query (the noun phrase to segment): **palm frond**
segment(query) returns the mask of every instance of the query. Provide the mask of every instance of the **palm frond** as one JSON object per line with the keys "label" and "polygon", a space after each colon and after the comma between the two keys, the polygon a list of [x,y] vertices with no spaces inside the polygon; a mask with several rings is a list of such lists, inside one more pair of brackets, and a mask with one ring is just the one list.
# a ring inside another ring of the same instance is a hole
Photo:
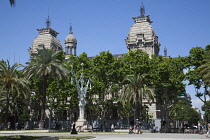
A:
{"label": "palm frond", "polygon": [[136,74],[138,75],[128,75],[125,77],[125,81],[128,81],[128,84],[127,84],[123,87],[122,92],[120,98],[120,100],[122,103],[124,105],[131,102],[134,104],[142,104],[142,101],[144,97],[145,97],[148,102],[150,103],[154,101],[154,90],[151,88],[147,87],[145,83],[145,79],[147,75],[145,74],[139,75],[141,74]]}
{"label": "palm frond", "polygon": [[10,4],[11,6],[15,6],[15,0],[10,0]]}

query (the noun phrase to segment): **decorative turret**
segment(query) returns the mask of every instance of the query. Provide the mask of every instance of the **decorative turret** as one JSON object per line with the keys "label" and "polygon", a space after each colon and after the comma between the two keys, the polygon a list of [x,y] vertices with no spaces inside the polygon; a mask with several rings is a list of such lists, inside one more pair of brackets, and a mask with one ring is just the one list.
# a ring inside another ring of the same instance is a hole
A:
{"label": "decorative turret", "polygon": [[[74,35],[73,36],[72,27],[70,24],[70,32],[68,36],[66,37],[65,42],[65,52],[66,58],[71,55],[77,56],[76,55],[76,53],[77,41]],[[74,49],[74,53],[72,52]]]}
{"label": "decorative turret", "polygon": [[50,19],[48,15],[48,18],[46,20],[46,25],[47,27],[45,28],[37,29],[39,32],[39,36],[37,36],[34,40],[32,44],[32,48],[31,46],[28,50],[31,58],[35,57],[38,52],[37,49],[42,49],[43,47],[53,49],[56,51],[58,50],[62,50],[62,46],[60,41],[56,38],[59,33],[54,30],[51,28],[50,27]]}
{"label": "decorative turret", "polygon": [[145,9],[143,3],[140,7],[140,16],[135,17],[131,17],[133,18],[135,23],[134,24],[130,29],[129,34],[128,32],[128,37],[125,38],[126,45],[129,51],[131,50],[133,51],[139,49],[143,50],[144,52],[148,53],[150,59],[153,54],[158,55],[159,53],[160,45],[158,42],[158,37],[155,33],[151,25],[152,21],[150,20],[149,15],[146,15],[145,17]]}

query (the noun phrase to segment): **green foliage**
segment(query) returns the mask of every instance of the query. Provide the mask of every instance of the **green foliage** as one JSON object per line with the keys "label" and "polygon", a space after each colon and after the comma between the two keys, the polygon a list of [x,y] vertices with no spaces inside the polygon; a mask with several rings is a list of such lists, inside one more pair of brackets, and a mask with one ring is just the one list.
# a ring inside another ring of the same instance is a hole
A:
{"label": "green foliage", "polygon": [[48,81],[50,77],[57,77],[60,79],[67,79],[68,76],[68,72],[65,65],[62,61],[62,56],[60,51],[55,52],[53,49],[48,49],[44,47],[42,49],[38,49],[38,53],[36,56],[36,58],[32,59],[31,62],[28,63],[24,70],[24,74],[30,79],[35,76],[39,77],[39,75],[42,79],[42,94],[40,94],[42,99],[41,98],[42,103],[41,108],[40,128],[44,128],[45,111],[46,101],[46,92],[48,84]]}
{"label": "green foliage", "polygon": [[54,78],[51,82],[50,80],[47,90],[47,108],[56,113],[53,114],[57,114],[54,116],[61,119],[62,117],[61,112],[65,110],[74,110],[77,106],[78,101],[76,89],[71,85],[70,81],[66,80],[59,80],[58,78]]}
{"label": "green foliage", "polygon": [[124,69],[126,72],[127,73],[123,76],[131,74],[144,74],[149,72],[150,71],[149,58],[148,54],[147,54],[141,50],[137,50],[135,51],[131,51],[126,55],[125,55],[123,59],[124,67],[125,67]]}
{"label": "green foliage", "polygon": [[[18,71],[18,69],[23,65],[20,65],[16,63],[12,65],[10,65],[9,61],[6,62],[2,61],[1,63],[0,61],[0,97],[1,99],[4,94],[3,100],[4,99],[2,103],[5,103],[6,105],[7,106],[2,106],[4,111],[5,111],[5,117],[4,121],[7,122],[9,113],[12,113],[12,107],[14,107],[15,99],[21,96],[23,100],[24,99],[25,99],[29,93],[30,92],[29,85],[30,84],[29,81],[24,78],[21,77],[23,77],[21,72]],[[2,93],[3,93],[2,95],[1,94]]]}
{"label": "green foliage", "polygon": [[201,119],[200,116],[197,111],[196,111],[192,108],[191,107],[190,102],[188,100],[184,99],[179,99],[179,101],[174,105],[170,111],[170,118],[173,120],[183,121],[187,121],[192,124],[197,124],[197,122]]}
{"label": "green foliage", "polygon": [[195,47],[190,50],[190,55],[186,58],[188,59],[187,64],[188,68],[188,72],[186,76],[186,78],[189,82],[189,85],[194,85],[196,89],[200,89],[202,85],[202,78],[200,74],[200,70],[197,68],[200,67],[203,63],[204,58],[205,60],[205,50],[200,47]]}
{"label": "green foliage", "polygon": [[[40,109],[44,112],[44,104],[49,109],[59,115],[54,115],[55,118],[61,118],[61,114],[65,111],[71,113],[66,115],[73,116],[72,120],[76,120],[75,114],[78,114],[78,107],[77,88],[75,82],[71,82],[75,77],[69,74],[72,68],[76,73],[78,80],[82,72],[86,82],[90,77],[92,80],[92,89],[88,89],[87,96],[87,103],[85,113],[86,117],[91,120],[95,119],[102,114],[103,109],[105,118],[118,118],[129,117],[134,114],[130,108],[133,103],[138,104],[139,107],[142,106],[142,101],[143,97],[147,98],[150,103],[155,101],[166,109],[170,109],[177,101],[177,95],[185,94],[185,84],[182,82],[187,79],[190,84],[194,84],[198,89],[204,85],[203,80],[203,75],[199,72],[210,64],[204,61],[208,57],[210,45],[205,49],[198,47],[192,49],[189,56],[187,57],[165,58],[161,56],[153,56],[150,58],[146,53],[141,50],[131,51],[123,57],[116,58],[108,51],[101,52],[100,54],[92,58],[88,58],[86,52],[77,57],[73,56],[69,57],[68,62],[64,62],[64,56],[62,51],[54,52],[53,50],[44,48],[38,51],[38,55],[28,63],[24,70],[24,73],[19,71],[19,75],[29,77],[31,82],[30,89],[33,91],[29,97],[30,100],[26,102],[23,106],[29,105],[36,117],[31,118],[36,120],[40,114]],[[197,95],[200,99],[203,95],[208,95],[207,91],[203,93],[198,92]],[[14,89],[11,95],[13,96],[19,91]],[[11,101],[18,101],[18,98],[11,97]],[[199,69],[202,64],[207,64],[203,68]],[[205,82],[206,89],[208,89],[207,81]],[[0,98],[3,104],[5,98]],[[2,103],[0,107],[5,109],[5,107]],[[186,69],[188,70],[187,74],[183,73]],[[14,102],[13,109],[15,104],[19,104],[19,102]],[[145,111],[143,107],[141,109],[144,113]],[[25,118],[27,118],[27,113],[25,113]],[[84,64],[82,69],[81,63]]]}
{"label": "green foliage", "polygon": [[93,84],[92,91],[91,91],[93,95],[97,95],[98,96],[97,100],[95,97],[95,101],[98,105],[102,105],[104,109],[105,103],[106,96],[110,95],[114,95],[119,88],[119,80],[118,80],[120,76],[118,72],[119,63],[116,63],[116,60],[113,55],[109,52],[101,52],[100,55],[95,56],[92,60],[92,65],[94,66],[92,70],[92,78]]}
{"label": "green foliage", "polygon": [[30,79],[31,78],[35,75],[42,77],[46,77],[50,75],[57,76],[61,79],[63,78],[67,78],[67,71],[65,68],[66,66],[62,62],[60,57],[61,53],[60,51],[55,52],[53,49],[48,49],[44,47],[42,48],[44,49],[38,49],[38,53],[36,57],[31,60],[31,62],[27,63],[27,65],[24,70],[24,74]]}
{"label": "green foliage", "polygon": [[123,108],[119,110],[119,114],[121,114],[121,116],[128,118],[132,116],[133,114],[134,116],[132,109],[132,107],[130,103],[127,103],[120,108]]}
{"label": "green foliage", "polygon": [[210,101],[208,101],[210,100],[206,101],[206,103],[201,107],[204,112],[205,112],[205,116],[209,117],[210,115]]}
{"label": "green foliage", "polygon": [[129,75],[125,77],[125,80],[128,81],[128,84],[124,85],[120,98],[120,102],[121,101],[123,105],[132,103],[131,104],[136,108],[138,116],[136,117],[141,117],[142,111],[142,102],[145,98],[150,105],[153,101],[154,103],[154,89],[151,88],[147,86],[146,79],[146,75],[144,74],[142,75],[138,74],[136,75]]}
{"label": "green foliage", "polygon": [[185,85],[182,83],[185,77],[183,71],[185,67],[184,60],[185,62],[185,59],[181,57],[175,58],[165,58],[161,56],[157,56],[159,57],[154,57],[150,60],[151,68],[150,75],[152,78],[152,82],[156,89],[156,102],[160,104],[166,108],[170,107],[177,98],[177,95],[182,92],[180,91],[183,89],[185,89]]}
{"label": "green foliage", "polygon": [[205,53],[203,48],[199,47],[195,47],[191,49],[189,53],[191,54],[188,56],[189,62],[189,66],[194,67],[192,68],[196,68],[199,67],[202,63],[202,62],[205,57]]}
{"label": "green foliage", "polygon": [[207,45],[205,49],[204,50],[204,54],[203,56],[204,60],[203,58],[200,65],[197,69],[197,70],[202,77],[203,83],[207,85],[206,86],[210,87],[209,86],[210,80],[210,76],[208,75],[210,75],[209,71],[210,69],[209,64],[210,66],[210,45]]}
{"label": "green foliage", "polygon": [[123,91],[120,98],[123,105],[126,103],[131,103],[131,100],[133,104],[142,104],[142,101],[144,97],[150,104],[153,100],[154,102],[154,91],[153,89],[148,87],[145,81],[146,81],[146,75],[144,74],[142,75],[139,74],[135,75],[129,75],[125,77],[125,80],[130,82],[123,87]]}
{"label": "green foliage", "polygon": [[[200,47],[195,47],[190,50],[190,54],[188,57],[188,66],[189,70],[187,74],[186,78],[189,82],[189,85],[194,85],[196,93],[195,97],[196,96],[204,103],[203,108],[205,111],[206,116],[206,121],[208,121],[208,116],[209,114],[207,108],[206,110],[206,106],[208,106],[208,100],[209,92],[208,94],[210,80],[209,73],[209,69],[210,49],[210,45],[207,45],[204,49]],[[202,90],[203,89],[205,90]]]}

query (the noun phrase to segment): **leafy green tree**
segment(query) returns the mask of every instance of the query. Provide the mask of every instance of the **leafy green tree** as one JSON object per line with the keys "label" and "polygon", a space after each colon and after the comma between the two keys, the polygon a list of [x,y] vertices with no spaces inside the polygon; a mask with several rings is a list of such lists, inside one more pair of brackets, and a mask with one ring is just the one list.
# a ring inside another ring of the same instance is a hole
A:
{"label": "leafy green tree", "polygon": [[183,123],[183,121],[188,121],[188,125],[192,125],[191,126],[194,124],[198,124],[196,123],[201,119],[199,113],[195,110],[192,108],[191,107],[190,102],[188,100],[184,99],[179,99],[178,102],[177,101],[175,105],[174,105],[170,111],[170,119],[179,121]]}
{"label": "leafy green tree", "polygon": [[[209,84],[208,79],[207,73],[208,67],[208,60],[210,56],[209,53],[210,47],[208,44],[204,49],[200,47],[195,47],[190,50],[190,55],[186,58],[188,58],[188,71],[186,79],[189,81],[189,85],[194,85],[194,87],[196,92],[195,96],[197,96],[204,104],[205,106],[209,105],[207,103],[209,94],[208,93]],[[206,120],[208,121],[208,116],[206,116]]]}
{"label": "leafy green tree", "polygon": [[200,83],[204,85],[206,89],[210,87],[210,71],[209,73],[210,67],[210,59],[205,59],[204,61],[206,62],[202,65],[198,67],[199,75],[200,76],[202,76],[202,83]]}
{"label": "leafy green tree", "polygon": [[131,51],[122,58],[122,63],[124,64],[122,64],[124,72],[122,76],[130,75],[139,74],[146,74],[144,73],[148,74],[150,70],[150,59],[147,53],[143,52],[143,51],[139,49],[135,51]]}
{"label": "leafy green tree", "polygon": [[166,128],[170,127],[169,126],[169,121],[168,115],[169,117],[169,111],[176,101],[179,94],[185,92],[185,85],[183,82],[185,75],[183,71],[186,67],[185,63],[186,59],[182,57],[172,58],[165,58],[161,56],[155,57],[157,56],[153,56],[150,60],[150,69],[149,74],[151,78],[151,83],[155,88],[155,90],[157,109],[162,111],[160,115],[160,118],[166,120]]}
{"label": "leafy green tree", "polygon": [[[70,120],[75,120],[74,116],[74,109],[78,107],[77,104],[78,98],[76,90],[69,80],[60,80],[57,78],[52,79],[54,80],[49,81],[49,85],[47,89],[47,108],[49,109],[50,113],[50,123],[52,118],[53,118],[57,120],[66,120],[70,115]],[[63,128],[63,124],[62,122],[62,126]],[[54,111],[54,116],[53,114]]]}
{"label": "leafy green tree", "polygon": [[210,45],[207,45],[205,49],[205,58],[201,61],[203,61],[203,64],[198,67],[198,70],[200,70],[200,73],[199,73],[202,77],[203,82],[209,87],[210,83],[209,85],[210,81],[210,52],[209,51]]}
{"label": "leafy green tree", "polygon": [[[107,101],[105,104],[105,100],[111,100],[110,97],[114,97],[114,95],[119,87],[118,80],[120,76],[118,72],[118,69],[119,65],[114,57],[110,52],[101,52],[100,55],[95,56],[92,60],[93,69],[92,72],[92,78],[93,84],[92,91],[91,91],[94,97],[94,101],[99,107],[99,104],[104,112],[108,112],[108,111],[104,109],[108,109],[108,104],[106,103],[112,103]],[[108,117],[108,114],[104,114],[107,115]]]}
{"label": "leafy green tree", "polygon": [[156,92],[157,102],[160,102],[158,103],[163,104],[163,102],[168,101],[172,103],[179,93],[184,89],[185,89],[185,84],[184,86],[183,81],[185,77],[183,70],[185,69],[185,65],[184,63],[185,59],[181,57],[175,58],[164,58],[161,56],[157,57],[156,57],[150,60],[151,65],[151,69],[150,73],[149,73],[152,78],[153,83],[156,88]]}
{"label": "leafy green tree", "polygon": [[27,75],[29,79],[36,75],[36,76],[40,76],[42,79],[43,84],[42,91],[42,100],[41,112],[40,125],[40,129],[43,129],[44,127],[45,114],[46,104],[46,92],[48,84],[48,79],[49,81],[50,76],[56,76],[61,79],[66,78],[67,78],[68,71],[67,71],[66,67],[62,61],[64,61],[59,59],[61,55],[61,52],[57,51],[56,52],[52,49],[48,49],[44,47],[42,48],[44,49],[38,49],[38,53],[35,59],[34,57],[27,65],[24,70],[25,74]]}
{"label": "leafy green tree", "polygon": [[187,57],[188,61],[188,70],[189,68],[187,75],[187,77],[186,77],[189,82],[189,85],[194,85],[195,87],[197,96],[201,96],[199,94],[199,90],[201,87],[203,83],[202,82],[202,78],[200,74],[199,75],[200,71],[198,68],[199,67],[203,64],[203,60],[205,59],[205,49],[204,49],[200,47],[195,47],[190,50],[190,55]]}
{"label": "leafy green tree", "polygon": [[[12,65],[10,65],[9,61],[5,62],[1,62],[0,65],[0,83],[1,87],[0,89],[0,93],[4,92],[6,97],[6,105],[5,112],[6,116],[5,117],[5,121],[8,121],[9,109],[10,101],[12,93],[14,92],[18,93],[15,95],[18,96],[22,95],[26,98],[30,91],[29,86],[29,81],[23,78],[22,79],[18,71],[18,70],[21,66],[21,65],[16,63]],[[1,98],[1,94],[0,96]]]}
{"label": "leafy green tree", "polygon": [[123,87],[121,95],[120,100],[124,106],[127,103],[132,103],[136,106],[137,110],[138,118],[140,117],[140,112],[142,108],[142,102],[144,98],[150,103],[154,102],[154,89],[147,86],[146,79],[146,75],[142,75],[139,74],[135,75],[129,75],[125,77],[125,81],[128,81],[128,84],[127,84]]}
{"label": "leafy green tree", "polygon": [[118,113],[123,117],[127,118],[127,125],[129,128],[130,124],[130,117],[134,115],[134,113],[132,109],[132,105],[129,103],[125,104],[124,107],[121,103],[119,106],[121,107],[118,107],[122,109],[118,109]]}
{"label": "leafy green tree", "polygon": [[209,115],[210,117],[210,107],[209,109],[210,105],[210,100],[207,100],[209,101],[205,101],[207,102],[201,107],[204,112],[205,112],[204,116],[206,116],[204,117],[208,119],[206,120],[210,120]]}

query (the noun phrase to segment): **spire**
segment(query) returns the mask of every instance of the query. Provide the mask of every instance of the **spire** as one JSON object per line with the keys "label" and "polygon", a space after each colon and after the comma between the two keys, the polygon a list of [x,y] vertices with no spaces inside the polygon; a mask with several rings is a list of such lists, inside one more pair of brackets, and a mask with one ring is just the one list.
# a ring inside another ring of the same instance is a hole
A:
{"label": "spire", "polygon": [[145,15],[145,9],[143,3],[142,3],[140,7],[140,15],[141,13],[140,17],[144,17]]}
{"label": "spire", "polygon": [[51,22],[50,23],[49,12],[49,7],[48,9],[48,18],[46,20],[46,24],[47,28],[50,28]]}
{"label": "spire", "polygon": [[46,24],[47,28],[50,28],[50,23],[51,25],[50,19],[48,14],[48,18],[46,20]]}
{"label": "spire", "polygon": [[70,22],[70,34],[73,34],[72,30],[72,26]]}
{"label": "spire", "polygon": [[164,57],[167,57],[167,48],[165,46],[164,51]]}

